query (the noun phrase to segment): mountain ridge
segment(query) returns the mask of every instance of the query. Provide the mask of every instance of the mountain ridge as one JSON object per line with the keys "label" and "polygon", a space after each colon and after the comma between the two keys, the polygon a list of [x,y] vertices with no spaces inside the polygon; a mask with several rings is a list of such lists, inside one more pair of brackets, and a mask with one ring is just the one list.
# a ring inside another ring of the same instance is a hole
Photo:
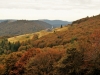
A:
{"label": "mountain ridge", "polygon": [[46,19],[42,19],[39,21],[43,21],[52,25],[55,27],[60,27],[62,25],[67,25],[72,23],[72,22],[60,20],[50,20]]}
{"label": "mountain ridge", "polygon": [[37,20],[32,21],[31,19],[31,21],[25,20],[7,20],[0,23],[0,36],[11,35],[18,35],[23,34],[36,32],[47,28],[51,28],[52,26],[49,24],[45,22]]}

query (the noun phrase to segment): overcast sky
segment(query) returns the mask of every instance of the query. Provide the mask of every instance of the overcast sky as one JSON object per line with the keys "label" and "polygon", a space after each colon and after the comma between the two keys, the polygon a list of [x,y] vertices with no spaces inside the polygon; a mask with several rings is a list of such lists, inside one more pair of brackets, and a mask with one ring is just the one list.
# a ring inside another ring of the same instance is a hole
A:
{"label": "overcast sky", "polygon": [[100,14],[100,0],[0,0],[0,19],[25,19],[30,20],[45,19],[56,20],[54,19],[64,20],[71,21],[79,19],[87,16],[91,16]]}

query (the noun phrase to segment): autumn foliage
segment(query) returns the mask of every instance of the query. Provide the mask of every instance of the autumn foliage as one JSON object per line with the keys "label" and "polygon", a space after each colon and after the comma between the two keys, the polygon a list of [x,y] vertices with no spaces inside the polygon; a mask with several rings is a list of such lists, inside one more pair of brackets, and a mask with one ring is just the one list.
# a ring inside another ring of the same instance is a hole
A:
{"label": "autumn foliage", "polygon": [[[72,24],[67,26],[68,28],[68,30],[64,31],[59,31],[52,33],[51,33],[40,38],[37,38],[37,36],[28,41],[20,43],[20,45],[16,51],[7,50],[7,48],[12,49],[8,47],[11,45],[7,46],[7,44],[10,44],[6,42],[8,41],[5,42],[5,46],[2,41],[0,47],[1,51],[0,60],[0,75],[100,75],[100,15],[96,15],[98,16],[88,17],[84,18],[73,22]],[[4,52],[3,49],[6,49]],[[12,50],[14,50],[13,48]]]}

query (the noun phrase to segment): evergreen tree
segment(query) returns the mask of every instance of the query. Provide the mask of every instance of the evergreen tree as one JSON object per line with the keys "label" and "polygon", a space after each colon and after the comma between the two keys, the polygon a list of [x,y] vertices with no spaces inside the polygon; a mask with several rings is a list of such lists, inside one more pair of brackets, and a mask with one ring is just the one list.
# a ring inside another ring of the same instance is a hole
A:
{"label": "evergreen tree", "polygon": [[61,24],[61,29],[63,27]]}

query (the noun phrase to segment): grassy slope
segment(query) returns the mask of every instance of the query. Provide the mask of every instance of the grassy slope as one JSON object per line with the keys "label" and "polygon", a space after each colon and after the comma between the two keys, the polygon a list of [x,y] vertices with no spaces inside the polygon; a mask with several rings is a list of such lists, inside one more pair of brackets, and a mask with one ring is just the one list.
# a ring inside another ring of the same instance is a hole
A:
{"label": "grassy slope", "polygon": [[38,35],[38,39],[39,38],[43,36],[47,35],[51,33],[54,33],[54,31],[65,31],[69,28],[65,26],[66,27],[60,28],[56,28],[51,31],[42,30],[42,31],[29,34],[27,34],[16,36],[9,38],[8,39],[9,42],[15,42],[20,41],[20,42],[28,40],[33,38],[34,35]]}

